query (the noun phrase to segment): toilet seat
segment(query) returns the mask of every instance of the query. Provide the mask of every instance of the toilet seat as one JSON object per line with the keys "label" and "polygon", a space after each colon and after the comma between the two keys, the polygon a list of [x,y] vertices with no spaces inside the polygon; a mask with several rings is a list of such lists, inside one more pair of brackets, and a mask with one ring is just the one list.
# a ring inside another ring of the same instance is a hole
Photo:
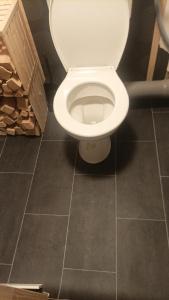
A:
{"label": "toilet seat", "polygon": [[92,67],[103,66],[112,66],[117,69],[125,48],[129,30],[129,25],[131,10],[131,0],[51,0],[50,2],[49,19],[50,29],[54,45],[57,52],[66,71],[70,68]]}
{"label": "toilet seat", "polygon": [[[122,82],[113,67],[94,67],[92,68],[71,68],[68,73],[65,79],[60,86],[55,95],[53,104],[55,116],[62,127],[71,135],[78,139],[98,139],[108,135],[115,131],[122,122],[127,114],[129,106],[129,101],[127,92]],[[76,88],[81,86],[85,84],[90,84],[92,83],[97,84],[101,86],[104,86],[113,94],[115,102],[113,111],[105,120],[95,124],[84,124],[79,122],[72,117],[68,109],[68,101],[70,93]]]}

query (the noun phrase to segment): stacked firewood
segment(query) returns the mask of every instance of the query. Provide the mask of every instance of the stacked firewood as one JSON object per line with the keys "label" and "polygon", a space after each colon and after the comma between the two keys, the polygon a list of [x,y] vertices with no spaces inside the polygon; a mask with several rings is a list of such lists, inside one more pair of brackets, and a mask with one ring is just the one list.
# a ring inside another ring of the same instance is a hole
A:
{"label": "stacked firewood", "polygon": [[0,135],[23,135],[21,134],[28,135],[40,135],[40,128],[37,121],[31,105],[29,102],[29,98],[24,91],[22,83],[19,78],[15,68],[10,58],[4,45],[0,41]]}

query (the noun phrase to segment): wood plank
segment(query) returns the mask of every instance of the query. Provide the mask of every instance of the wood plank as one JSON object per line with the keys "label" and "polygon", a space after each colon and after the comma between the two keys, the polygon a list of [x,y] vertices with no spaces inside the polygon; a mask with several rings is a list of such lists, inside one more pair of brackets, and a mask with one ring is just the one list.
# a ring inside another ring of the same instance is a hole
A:
{"label": "wood plank", "polygon": [[48,298],[49,297],[45,294],[38,293],[26,290],[24,290],[16,288],[9,287],[1,285],[0,288],[0,300],[34,300],[47,300]]}
{"label": "wood plank", "polygon": [[0,66],[0,79],[3,80],[7,80],[11,77],[12,73],[13,72],[8,71],[7,69],[2,66]]}
{"label": "wood plank", "polygon": [[[159,45],[160,39],[160,34],[158,26],[157,21],[155,21],[153,37],[151,49],[149,62],[148,66],[147,75],[147,80],[151,80],[153,79],[154,69],[155,71],[155,66],[157,58]],[[166,4],[166,0],[160,0],[162,9],[162,15],[164,12]]]}

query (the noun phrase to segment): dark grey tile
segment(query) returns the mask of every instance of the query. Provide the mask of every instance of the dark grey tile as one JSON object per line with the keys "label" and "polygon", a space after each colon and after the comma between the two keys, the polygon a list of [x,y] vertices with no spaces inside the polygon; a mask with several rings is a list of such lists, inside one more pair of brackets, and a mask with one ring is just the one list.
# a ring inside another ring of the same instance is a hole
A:
{"label": "dark grey tile", "polygon": [[134,110],[130,110],[123,124],[119,127],[118,132],[118,140],[126,141],[133,140],[154,140],[154,134],[152,116],[151,110],[147,109],[136,109]]}
{"label": "dark grey tile", "polygon": [[158,148],[160,164],[161,175],[166,176],[164,175],[169,175],[169,113],[155,113],[154,116],[156,133]]}
{"label": "dark grey tile", "polygon": [[157,163],[156,151],[154,142],[141,142],[136,143],[118,143],[117,162],[117,197],[118,217],[135,218],[151,218],[164,219],[163,207],[160,183],[158,168]]}
{"label": "dark grey tile", "polygon": [[70,223],[66,255],[65,267],[78,268],[114,271],[115,269],[115,198],[114,177],[110,176],[105,177],[99,176],[80,176],[76,175],[75,180],[73,194]]}
{"label": "dark grey tile", "polygon": [[62,214],[67,214],[69,209],[70,198],[72,186],[74,164],[76,148],[76,144],[69,142],[42,142],[41,148],[38,161],[33,183],[29,200],[27,208],[27,212],[39,213]]}
{"label": "dark grey tile", "polygon": [[0,174],[0,229],[1,227],[0,234],[0,263],[11,263],[13,256],[19,231],[24,210],[26,203],[31,177],[30,175],[6,174]]}
{"label": "dark grey tile", "polygon": [[105,174],[103,175],[114,174],[115,172],[115,147],[114,136],[112,139],[112,144],[111,151],[109,155],[103,162],[96,164],[90,164],[83,161],[79,154],[78,154],[76,166],[76,174]]}
{"label": "dark grey tile", "polygon": [[11,266],[5,265],[0,265],[0,283],[6,283],[8,279],[9,274]]}
{"label": "dark grey tile", "polygon": [[33,172],[35,162],[40,141],[40,138],[34,137],[24,137],[19,136],[17,137],[9,137],[7,138],[3,153],[0,160],[0,171],[11,172]]}
{"label": "dark grey tile", "polygon": [[0,136],[0,142],[4,142],[4,141],[6,137],[7,136]]}
{"label": "dark grey tile", "polygon": [[159,97],[160,96],[156,97],[156,98],[152,100],[152,106],[153,112],[169,112],[169,98],[167,97],[168,98],[164,97]]}
{"label": "dark grey tile", "polygon": [[169,228],[169,178],[162,178],[163,191],[164,197],[166,216],[168,225],[168,230]]}
{"label": "dark grey tile", "polygon": [[143,300],[148,299],[165,300],[169,300],[169,257],[166,233],[165,222],[140,221],[120,220],[118,223],[118,251],[117,264],[118,268],[117,272],[118,276],[118,300],[135,299]]}
{"label": "dark grey tile", "polygon": [[26,215],[25,217],[21,235],[17,251],[11,276],[10,282],[17,283],[40,283],[44,284],[45,291],[49,291],[51,297],[56,297],[58,290],[63,262],[63,258],[67,225],[67,217],[41,216]]}
{"label": "dark grey tile", "polygon": [[[168,138],[169,134],[169,112],[167,113],[154,113],[154,118],[155,122],[156,132],[157,139],[159,142],[163,142]],[[169,143],[169,140],[168,141]]]}
{"label": "dark grey tile", "polygon": [[4,144],[4,141],[0,139],[0,154],[1,156],[1,152]]}
{"label": "dark grey tile", "polygon": [[65,130],[59,125],[55,117],[53,112],[49,112],[47,121],[45,131],[43,137],[44,140],[72,140],[72,138],[68,135],[67,134]]}
{"label": "dark grey tile", "polygon": [[167,106],[163,106],[155,107],[153,108],[153,112],[157,113],[160,112],[158,113],[165,112],[169,112],[169,102]]}
{"label": "dark grey tile", "polygon": [[78,270],[64,270],[62,286],[61,292],[60,299],[81,300],[115,300],[116,298],[116,283],[115,274],[100,272],[76,271]]}

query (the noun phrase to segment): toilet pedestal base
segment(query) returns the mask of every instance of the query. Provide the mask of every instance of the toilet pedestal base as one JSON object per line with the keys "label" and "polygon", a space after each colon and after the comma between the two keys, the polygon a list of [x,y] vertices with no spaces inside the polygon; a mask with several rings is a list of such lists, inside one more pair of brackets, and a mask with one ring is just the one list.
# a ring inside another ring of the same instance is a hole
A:
{"label": "toilet pedestal base", "polygon": [[106,159],[110,152],[111,148],[111,141],[110,137],[108,137],[101,140],[85,141],[80,141],[79,146],[79,153],[82,159],[87,162],[93,164],[99,163]]}

